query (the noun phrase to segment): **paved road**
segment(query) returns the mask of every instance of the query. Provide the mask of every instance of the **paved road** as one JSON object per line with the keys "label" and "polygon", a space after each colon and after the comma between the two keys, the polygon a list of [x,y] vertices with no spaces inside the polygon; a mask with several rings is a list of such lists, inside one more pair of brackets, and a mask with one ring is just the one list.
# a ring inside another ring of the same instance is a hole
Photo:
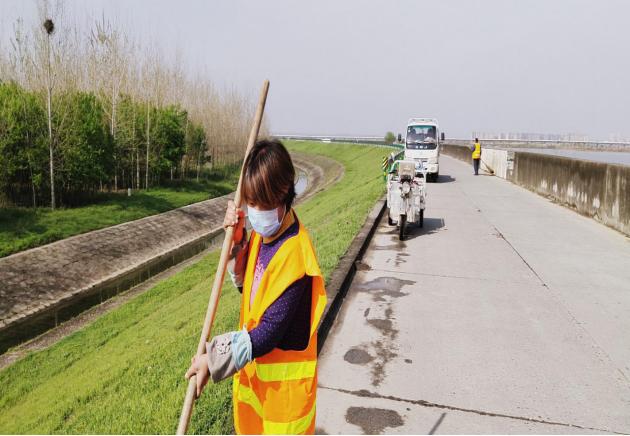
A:
{"label": "paved road", "polygon": [[413,229],[407,241],[398,242],[394,229],[382,220],[320,356],[317,432],[324,433],[630,433],[630,240],[608,228],[501,179],[488,176],[473,177],[470,166],[443,155],[441,183],[430,185],[424,229]]}

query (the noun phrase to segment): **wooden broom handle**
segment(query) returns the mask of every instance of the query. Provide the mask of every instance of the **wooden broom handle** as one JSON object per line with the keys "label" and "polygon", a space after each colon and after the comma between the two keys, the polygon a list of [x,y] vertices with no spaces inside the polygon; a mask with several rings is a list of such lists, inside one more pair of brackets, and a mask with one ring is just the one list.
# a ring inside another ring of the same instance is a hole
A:
{"label": "wooden broom handle", "polygon": [[[205,351],[205,344],[210,339],[211,328],[214,321],[219,299],[221,292],[230,252],[232,247],[234,227],[230,226],[226,230],[218,265],[214,280],[204,323],[197,350],[197,356],[201,356]],[[241,187],[246,159],[256,142],[260,128],[267,96],[269,87],[269,81],[265,79],[261,92],[252,128],[249,137],[234,200],[237,208],[241,207]],[[189,382],[177,430],[177,435],[182,435],[186,433],[192,412],[193,405],[196,398],[196,374],[189,379]]]}

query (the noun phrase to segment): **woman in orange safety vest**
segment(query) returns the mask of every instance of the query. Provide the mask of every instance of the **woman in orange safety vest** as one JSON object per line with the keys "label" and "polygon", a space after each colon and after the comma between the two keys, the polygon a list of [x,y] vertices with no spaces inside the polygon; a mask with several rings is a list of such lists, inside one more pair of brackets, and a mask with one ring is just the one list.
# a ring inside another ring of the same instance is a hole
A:
{"label": "woman in orange safety vest", "polygon": [[199,358],[193,357],[187,377],[197,374],[198,396],[210,377],[215,382],[233,376],[233,399],[234,423],[237,434],[314,434],[317,378],[317,327],[326,303],[324,282],[309,235],[291,207],[295,196],[295,171],[289,153],[278,140],[261,140],[256,143],[245,161],[242,189],[242,197],[247,206],[247,214],[253,229],[248,240],[244,226],[244,212],[229,202],[224,222],[224,227],[235,226],[234,243],[228,270],[234,283],[242,293],[239,330],[214,337],[207,345],[207,353]]}

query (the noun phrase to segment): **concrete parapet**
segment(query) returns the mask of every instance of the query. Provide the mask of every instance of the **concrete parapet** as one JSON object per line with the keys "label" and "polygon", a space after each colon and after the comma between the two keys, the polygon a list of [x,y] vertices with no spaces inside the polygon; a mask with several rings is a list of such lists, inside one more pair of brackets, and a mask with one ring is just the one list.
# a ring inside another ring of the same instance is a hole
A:
{"label": "concrete parapet", "polygon": [[625,234],[630,236],[630,167],[626,166],[579,160],[562,157],[523,152],[515,152],[514,169],[511,180],[515,183],[539,194],[546,196],[587,216],[595,219]]}
{"label": "concrete parapet", "polygon": [[[482,154],[481,158],[482,162],[481,169],[505,179],[509,179],[513,168],[513,160],[514,152],[506,150],[482,147]],[[443,144],[441,150],[442,153],[466,162],[472,163],[472,153],[468,145],[450,144]]]}
{"label": "concrete parapet", "polygon": [[468,162],[472,162],[472,156],[470,148],[468,146],[457,144],[452,144],[441,144],[441,153],[442,153],[460,160]]}

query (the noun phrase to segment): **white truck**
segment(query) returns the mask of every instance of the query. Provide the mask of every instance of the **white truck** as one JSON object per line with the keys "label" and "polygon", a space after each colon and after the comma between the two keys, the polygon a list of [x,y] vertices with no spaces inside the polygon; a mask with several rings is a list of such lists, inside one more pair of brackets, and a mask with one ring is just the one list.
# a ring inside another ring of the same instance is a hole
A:
{"label": "white truck", "polygon": [[437,119],[431,118],[412,118],[408,121],[405,142],[404,160],[415,160],[416,173],[419,174],[426,171],[427,175],[427,181],[437,182],[439,174],[440,134],[439,125]]}

